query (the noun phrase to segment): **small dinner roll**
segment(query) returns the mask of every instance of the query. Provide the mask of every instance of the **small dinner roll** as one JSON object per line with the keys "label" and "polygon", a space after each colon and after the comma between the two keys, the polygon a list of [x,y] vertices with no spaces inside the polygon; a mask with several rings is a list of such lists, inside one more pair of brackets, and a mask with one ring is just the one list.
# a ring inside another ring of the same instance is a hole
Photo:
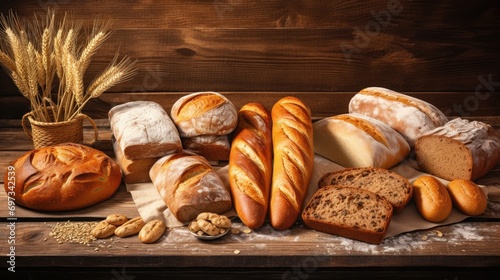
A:
{"label": "small dinner roll", "polygon": [[452,206],[452,202],[449,194],[445,186],[438,180],[434,177],[425,175],[416,179],[413,184],[414,190],[414,197],[416,206],[422,217],[431,222],[437,223],[443,221],[451,214]]}
{"label": "small dinner roll", "polygon": [[486,210],[487,206],[487,197],[485,192],[477,185],[473,182],[469,180],[460,179],[456,179],[449,182],[448,187],[448,191],[452,200],[454,206],[458,209],[463,213],[470,216],[474,216],[481,215]]}

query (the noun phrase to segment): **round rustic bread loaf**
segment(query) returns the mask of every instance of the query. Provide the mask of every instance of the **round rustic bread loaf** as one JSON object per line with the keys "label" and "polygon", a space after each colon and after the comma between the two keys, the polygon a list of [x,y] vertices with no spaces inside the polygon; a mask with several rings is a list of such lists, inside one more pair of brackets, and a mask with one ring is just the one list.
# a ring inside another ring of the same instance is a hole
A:
{"label": "round rustic bread loaf", "polygon": [[35,210],[54,211],[76,210],[96,204],[109,198],[115,193],[121,183],[122,173],[115,161],[102,152],[84,145],[72,143],[67,143],[31,150],[12,162],[7,169],[4,180],[5,190],[10,197],[14,197],[16,204]]}

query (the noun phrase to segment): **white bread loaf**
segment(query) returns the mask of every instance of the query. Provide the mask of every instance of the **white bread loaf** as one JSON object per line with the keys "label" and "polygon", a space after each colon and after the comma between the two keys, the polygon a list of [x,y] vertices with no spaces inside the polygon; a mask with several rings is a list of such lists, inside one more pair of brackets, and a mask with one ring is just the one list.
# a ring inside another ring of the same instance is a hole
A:
{"label": "white bread loaf", "polygon": [[177,100],[173,105],[171,111],[171,118],[178,128],[181,137],[190,137],[202,135],[226,135],[232,132],[235,128],[237,124],[237,111],[232,102],[220,93],[207,91],[208,92],[198,92],[186,95]]}
{"label": "white bread loaf", "polygon": [[229,137],[228,135],[200,135],[202,136],[185,137],[181,137],[181,141],[184,149],[195,153],[202,156],[210,161],[228,161],[231,147]]}
{"label": "white bread loaf", "polygon": [[129,159],[124,156],[121,149],[113,136],[112,139],[112,143],[115,156],[117,164],[119,165],[123,174],[123,179],[125,183],[130,184],[137,183],[150,182],[149,171],[153,165],[160,157],[149,158]]}
{"label": "white bread loaf", "polygon": [[111,130],[124,156],[130,159],[160,157],[176,151],[182,150],[182,145],[177,128],[163,108],[159,104],[149,101],[133,101],[115,106],[108,112]]}
{"label": "white bread loaf", "polygon": [[314,159],[313,137],[311,113],[310,108],[299,99],[295,97],[289,96],[281,99],[275,103],[271,111],[272,125],[272,134],[274,161],[269,210],[269,219],[272,227],[278,230],[285,230],[292,226],[300,215],[309,184],[312,174]]}
{"label": "white bread loaf", "polygon": [[435,128],[444,125],[447,121],[446,116],[437,108],[433,105],[422,100],[388,89],[380,87],[369,87],[360,91],[350,100],[349,107],[349,113],[359,113],[377,119],[382,122],[387,124],[402,135],[408,142],[411,148],[414,144],[418,137]]}
{"label": "white bread loaf", "polygon": [[380,196],[367,190],[359,188],[335,186],[330,185],[319,189],[310,200],[302,213],[302,219],[305,225],[309,228],[320,231],[366,242],[376,244],[380,244],[385,236],[389,226],[393,213],[392,205],[386,200]]}
{"label": "white bread loaf", "polygon": [[254,229],[261,227],[266,219],[269,206],[269,202],[272,172],[272,142],[271,115],[262,104],[256,103],[247,103],[240,109],[238,117],[239,123],[236,129],[232,143],[229,164],[229,180],[233,202],[238,215],[242,222],[249,228]]}
{"label": "white bread loaf", "polygon": [[169,209],[179,222],[183,223],[187,223],[196,218],[199,213],[206,212],[210,212],[219,214],[223,214],[229,211],[232,207],[232,202],[229,191],[225,186],[221,179],[215,172],[205,158],[188,151],[184,151],[165,156],[159,159],[150,170],[150,175],[152,182]]}
{"label": "white bread loaf", "polygon": [[409,155],[410,149],[409,145],[403,137],[389,126],[384,123],[370,117],[358,114],[342,114],[319,120],[313,124],[314,134],[314,148],[316,153],[345,167],[370,167],[389,168],[397,164]]}
{"label": "white bread loaf", "polygon": [[469,121],[465,119],[456,118],[442,126],[430,131],[418,139],[415,144],[415,157],[419,168],[426,172],[447,180],[462,179],[473,181],[483,176],[493,168],[500,161],[500,138],[499,133],[488,124],[476,121]]}

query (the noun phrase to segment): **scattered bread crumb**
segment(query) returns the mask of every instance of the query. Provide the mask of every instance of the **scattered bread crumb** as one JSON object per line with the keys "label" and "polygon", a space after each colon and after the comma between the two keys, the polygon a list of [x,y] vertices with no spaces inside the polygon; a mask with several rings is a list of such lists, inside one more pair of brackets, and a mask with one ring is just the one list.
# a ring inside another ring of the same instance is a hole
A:
{"label": "scattered bread crumb", "polygon": [[234,250],[234,254],[239,254],[240,252],[240,250]]}
{"label": "scattered bread crumb", "polygon": [[437,230],[436,229],[436,233],[438,237],[442,237],[443,235],[443,233],[441,231]]}
{"label": "scattered bread crumb", "polygon": [[424,237],[423,235],[421,239],[425,241],[425,239],[426,241],[428,237],[426,236],[428,235],[424,235]]}
{"label": "scattered bread crumb", "polygon": [[247,234],[248,234],[252,232],[252,230],[248,228],[247,228],[242,231]]}

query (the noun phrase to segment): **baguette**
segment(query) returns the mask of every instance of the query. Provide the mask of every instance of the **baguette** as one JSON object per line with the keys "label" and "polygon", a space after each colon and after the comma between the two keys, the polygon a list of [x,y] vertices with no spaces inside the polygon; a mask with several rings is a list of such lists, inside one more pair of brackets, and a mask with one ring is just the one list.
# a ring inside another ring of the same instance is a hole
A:
{"label": "baguette", "polygon": [[313,136],[311,113],[310,108],[299,99],[294,97],[284,97],[273,106],[271,113],[274,160],[269,213],[269,219],[272,227],[278,230],[284,230],[289,228],[294,224],[301,212],[304,201],[312,174],[314,157]]}
{"label": "baguette", "polygon": [[272,147],[271,116],[264,106],[258,103],[250,103],[243,106],[240,110],[238,116],[238,123],[231,146],[229,162],[229,182],[235,209],[242,222],[249,228],[254,229],[261,227],[266,219],[269,205],[269,201],[272,173]]}

